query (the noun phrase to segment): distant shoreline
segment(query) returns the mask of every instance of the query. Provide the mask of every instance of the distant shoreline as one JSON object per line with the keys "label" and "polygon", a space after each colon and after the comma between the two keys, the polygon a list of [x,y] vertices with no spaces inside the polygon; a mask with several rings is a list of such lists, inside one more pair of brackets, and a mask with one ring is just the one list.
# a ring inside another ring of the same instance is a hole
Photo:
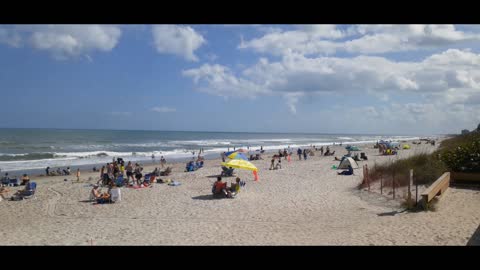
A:
{"label": "distant shoreline", "polygon": [[[97,163],[85,164],[74,166],[52,167],[50,169],[52,172],[58,168],[65,169],[70,167],[71,175],[61,175],[70,178],[79,167],[82,173],[89,173],[93,172],[93,167],[95,167],[99,170],[108,162]],[[27,174],[32,177],[44,177],[46,167],[42,169],[38,169],[12,170],[8,171],[2,170],[0,175],[3,176],[5,172],[8,172],[11,178],[21,178],[22,174]],[[152,158],[145,157],[145,159],[133,160],[124,159],[126,162],[131,161],[134,163],[139,163],[145,166],[152,167],[160,167],[160,155],[155,156],[155,163],[152,163]],[[187,162],[198,156],[197,151],[195,156],[167,158],[168,164],[179,164]],[[201,154],[207,160],[214,160],[219,159],[221,152]],[[282,150],[285,148],[277,148],[273,149],[265,149],[263,154],[269,154],[278,152],[278,150]],[[357,143],[353,142],[348,144],[355,144],[361,147],[375,143],[376,142],[361,142]],[[327,144],[315,144],[319,147],[332,146],[339,146],[339,143],[331,143]],[[248,155],[260,153],[258,148],[254,150],[250,150]],[[292,149],[309,147],[312,145],[303,145],[292,147]],[[413,140],[399,140],[402,141],[416,141],[412,139]],[[113,161],[113,156],[112,158],[109,162]],[[232,147],[229,151],[233,151]],[[345,147],[347,144],[343,143]],[[228,151],[226,147],[225,152]]]}

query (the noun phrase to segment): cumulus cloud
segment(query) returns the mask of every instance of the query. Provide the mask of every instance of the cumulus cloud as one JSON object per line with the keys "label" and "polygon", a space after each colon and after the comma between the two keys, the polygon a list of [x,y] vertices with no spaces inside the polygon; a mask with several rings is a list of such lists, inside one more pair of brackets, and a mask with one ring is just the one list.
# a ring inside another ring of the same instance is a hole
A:
{"label": "cumulus cloud", "polygon": [[205,64],[198,68],[186,70],[182,71],[184,76],[192,78],[195,84],[199,85],[198,90],[204,92],[219,96],[227,97],[231,96],[238,97],[254,97],[263,94],[267,94],[269,91],[249,80],[237,77],[228,67],[217,64],[212,65],[208,64]]}
{"label": "cumulus cloud", "polygon": [[159,107],[155,107],[150,110],[154,112],[165,113],[172,112],[176,112],[176,109],[174,108],[163,106]]}
{"label": "cumulus cloud", "polygon": [[121,36],[121,32],[120,28],[116,26],[102,25],[20,25],[22,26],[4,27],[0,28],[0,43],[4,43],[14,47],[19,47],[23,45],[27,45],[39,50],[48,51],[56,59],[62,60],[87,54],[94,51],[101,51],[105,52],[110,51],[116,46]]}
{"label": "cumulus cloud", "polygon": [[152,32],[156,49],[160,53],[173,54],[182,57],[186,60],[191,61],[198,61],[198,57],[193,53],[207,41],[202,36],[189,26],[167,25],[157,25],[152,27]]}
{"label": "cumulus cloud", "polygon": [[[296,106],[304,97],[311,95],[326,94],[334,96],[353,95],[369,95],[378,100],[385,102],[391,97],[400,95],[418,100],[404,104],[398,103],[393,99],[394,105],[384,108],[369,105],[361,111],[369,116],[409,124],[419,121],[438,123],[460,117],[466,117],[461,121],[473,121],[473,113],[480,112],[480,55],[467,50],[450,49],[430,56],[418,62],[404,61],[395,61],[376,56],[359,56],[350,58],[328,57],[310,58],[298,53],[288,52],[278,61],[271,61],[261,57],[256,64],[245,68],[237,75],[226,66],[205,64],[200,67],[183,71],[183,75],[191,78],[200,90],[215,95],[231,97],[273,96],[277,95],[283,97],[291,113],[297,113]],[[451,107],[458,104],[465,104],[464,110],[460,113],[459,106]],[[464,112],[472,113],[468,118]]]}
{"label": "cumulus cloud", "polygon": [[[339,29],[333,25],[305,25],[296,30],[269,33],[261,37],[246,41],[242,41],[238,47],[241,49],[251,49],[257,52],[273,54],[274,55],[283,55],[287,50],[306,55],[318,54],[323,55],[329,55],[342,51],[351,53],[372,54],[381,54],[390,52],[407,51],[426,49],[439,48],[459,43],[480,40],[480,27],[470,28],[470,30],[477,30],[468,32],[458,30],[454,25],[364,25],[352,26],[344,30]],[[346,39],[338,42],[337,39]]]}

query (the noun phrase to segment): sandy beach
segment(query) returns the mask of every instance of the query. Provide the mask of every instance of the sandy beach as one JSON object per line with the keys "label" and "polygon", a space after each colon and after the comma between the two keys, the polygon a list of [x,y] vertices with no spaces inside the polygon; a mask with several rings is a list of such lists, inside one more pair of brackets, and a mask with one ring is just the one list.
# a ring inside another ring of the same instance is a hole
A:
{"label": "sandy beach", "polygon": [[[211,187],[220,171],[220,160],[206,160],[204,168],[194,172],[184,172],[184,163],[173,164],[173,174],[167,178],[181,182],[181,186],[169,186],[165,184],[154,184],[153,188],[134,189],[122,188],[122,201],[112,204],[94,205],[87,201],[91,188],[89,184],[98,181],[99,173],[82,172],[81,183],[74,183],[75,176],[42,177],[32,178],[38,185],[36,198],[20,201],[0,201],[0,245],[466,245],[480,224],[480,191],[471,189],[450,188],[440,200],[435,211],[411,213],[402,212],[400,195],[396,201],[385,195],[356,189],[362,179],[361,165],[387,162],[393,158],[403,158],[417,153],[434,151],[435,147],[430,145],[411,145],[413,149],[400,151],[398,156],[378,156],[378,150],[373,148],[373,144],[359,145],[368,156],[370,160],[360,162],[354,176],[340,176],[331,167],[339,163],[332,157],[319,156],[319,152],[305,161],[299,161],[295,154],[290,163],[282,159],[283,169],[269,171],[270,155],[264,155],[264,160],[252,161],[258,168],[260,181],[254,182],[251,171],[235,170],[237,175],[246,181],[246,186],[235,199],[212,199]],[[337,158],[347,153],[343,146],[334,146]],[[156,165],[145,164],[145,171],[151,171]],[[230,184],[235,178],[223,178]],[[9,188],[14,191],[23,187]]]}

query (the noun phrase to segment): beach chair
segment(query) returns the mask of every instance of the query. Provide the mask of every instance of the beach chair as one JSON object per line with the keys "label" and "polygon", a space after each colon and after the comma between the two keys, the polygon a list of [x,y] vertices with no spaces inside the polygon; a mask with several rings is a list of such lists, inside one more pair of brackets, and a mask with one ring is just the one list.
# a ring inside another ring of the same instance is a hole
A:
{"label": "beach chair", "polygon": [[1,181],[1,185],[4,186],[9,186],[10,184],[10,179],[8,178],[3,178]]}
{"label": "beach chair", "polygon": [[168,167],[164,170],[166,171],[160,172],[160,176],[166,176],[170,175],[170,174],[172,171],[173,170],[169,167]]}
{"label": "beach chair", "polygon": [[226,167],[222,166],[222,169],[221,176],[229,177],[227,176],[233,176],[234,168],[230,168],[230,169]]}
{"label": "beach chair", "polygon": [[117,187],[121,187],[124,186],[125,182],[124,177],[123,179],[123,175],[121,175],[115,180],[115,184]]}
{"label": "beach chair", "polygon": [[36,182],[30,182],[27,184],[27,188],[26,190],[22,195],[22,196],[24,199],[35,198],[36,189],[37,185]]}
{"label": "beach chair", "polygon": [[19,186],[18,179],[9,179],[9,185],[12,186]]}

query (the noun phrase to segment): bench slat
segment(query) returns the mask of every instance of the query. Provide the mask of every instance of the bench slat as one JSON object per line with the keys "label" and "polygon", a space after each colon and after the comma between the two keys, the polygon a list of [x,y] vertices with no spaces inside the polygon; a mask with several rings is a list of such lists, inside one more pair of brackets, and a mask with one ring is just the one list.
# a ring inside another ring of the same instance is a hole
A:
{"label": "bench slat", "polygon": [[450,181],[450,172],[446,172],[441,176],[421,194],[421,195],[427,203],[431,201],[433,198],[439,194],[443,194],[445,192],[449,185]]}

